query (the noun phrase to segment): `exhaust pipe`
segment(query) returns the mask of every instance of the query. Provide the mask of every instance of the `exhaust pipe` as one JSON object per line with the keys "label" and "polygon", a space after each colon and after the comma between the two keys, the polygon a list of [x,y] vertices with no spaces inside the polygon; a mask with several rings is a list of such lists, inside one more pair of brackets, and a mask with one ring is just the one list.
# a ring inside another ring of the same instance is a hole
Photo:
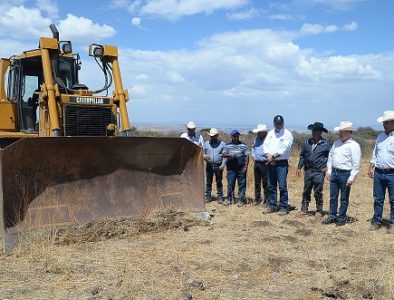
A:
{"label": "exhaust pipe", "polygon": [[52,31],[53,37],[54,38],[58,40],[59,42],[59,33],[55,25],[54,24],[50,24],[50,30]]}

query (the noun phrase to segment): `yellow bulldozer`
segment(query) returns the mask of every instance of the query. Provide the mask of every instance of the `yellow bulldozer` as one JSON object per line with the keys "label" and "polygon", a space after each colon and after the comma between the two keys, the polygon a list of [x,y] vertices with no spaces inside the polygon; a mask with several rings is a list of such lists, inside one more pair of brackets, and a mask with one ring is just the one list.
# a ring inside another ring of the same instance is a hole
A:
{"label": "yellow bulldozer", "polygon": [[[102,88],[93,91],[79,81],[80,56],[72,51],[72,42],[59,40],[59,31],[51,24],[52,38],[42,37],[39,41],[38,49],[30,50],[0,61],[0,237],[5,248],[13,246],[21,230],[54,225],[65,225],[109,218],[128,217],[140,217],[154,210],[168,207],[198,213],[205,213],[203,197],[203,168],[201,148],[185,139],[176,138],[132,137],[126,103],[129,97],[128,91],[122,85],[117,46],[90,44],[89,55],[95,59],[101,72],[105,82]],[[112,93],[108,97],[108,90],[114,85]]]}

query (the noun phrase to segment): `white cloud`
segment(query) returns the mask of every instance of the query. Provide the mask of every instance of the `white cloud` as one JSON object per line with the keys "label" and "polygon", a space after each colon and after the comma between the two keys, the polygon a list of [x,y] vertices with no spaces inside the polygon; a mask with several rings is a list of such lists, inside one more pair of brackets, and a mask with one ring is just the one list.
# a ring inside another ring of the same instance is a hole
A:
{"label": "white cloud", "polygon": [[56,18],[58,16],[59,10],[56,3],[51,0],[36,0],[36,6],[42,11],[46,12],[48,16],[52,18]]}
{"label": "white cloud", "polygon": [[19,6],[24,4],[27,1],[25,0],[1,0],[0,3],[0,7],[1,11],[4,11],[9,9],[15,6]]}
{"label": "white cloud", "polygon": [[[131,103],[133,113],[131,117],[139,123],[154,119],[158,122],[180,122],[184,119],[194,118],[199,123],[215,122],[222,123],[229,122],[228,116],[237,110],[237,119],[252,122],[271,120],[273,114],[280,111],[301,123],[306,121],[295,112],[300,111],[307,113],[324,115],[323,121],[328,119],[335,123],[346,116],[332,108],[344,101],[346,104],[349,98],[357,99],[360,108],[368,104],[369,95],[374,95],[377,101],[382,101],[391,93],[394,82],[394,76],[389,66],[394,63],[394,53],[378,55],[340,55],[321,57],[310,51],[302,48],[287,35],[270,30],[262,29],[217,34],[202,40],[194,50],[146,51],[131,49],[121,49],[120,57],[125,85],[131,88],[133,99]],[[365,115],[358,112],[359,108],[350,108],[355,121],[365,125]],[[222,112],[212,120],[209,113],[210,109]],[[158,107],[159,113],[153,113],[148,107]],[[133,91],[134,86],[138,87]]]}
{"label": "white cloud", "polygon": [[[186,0],[134,0],[130,1],[118,0],[112,0],[111,5],[116,8],[122,7],[123,8],[127,8],[129,12],[138,15],[146,15],[159,17],[175,21],[185,16],[189,16],[202,13],[209,14],[217,10],[226,10],[237,9],[249,4],[250,0],[192,0],[194,1]],[[246,10],[243,14],[244,18],[247,16]],[[249,11],[249,16],[253,11]],[[238,15],[239,18],[242,15]]]}
{"label": "white cloud", "polygon": [[128,4],[126,6],[129,12],[134,13],[139,13],[139,12],[141,8],[144,4],[145,0],[135,0],[133,1],[128,1]]}
{"label": "white cloud", "polygon": [[288,14],[274,14],[269,16],[269,19],[274,20],[286,21],[290,21],[294,19],[294,17],[292,15]]}
{"label": "white cloud", "polygon": [[177,72],[173,71],[168,71],[165,75],[165,76],[170,83],[181,83],[185,81],[185,80],[181,74]]}
{"label": "white cloud", "polygon": [[1,48],[0,49],[0,57],[10,57],[13,55],[17,55],[27,50],[34,49],[37,47],[37,41],[33,42],[34,43],[27,42],[23,42],[12,39],[0,39]]}
{"label": "white cloud", "polygon": [[351,80],[377,80],[382,78],[382,74],[371,66],[371,64],[361,62],[359,57],[355,56],[332,56],[327,58],[309,57],[304,57],[300,62],[298,69],[299,73],[306,76],[315,81],[326,80],[338,80],[342,79]]}
{"label": "white cloud", "polygon": [[67,14],[67,18],[63,20],[60,20],[58,27],[62,39],[69,40],[77,42],[88,42],[97,41],[114,36],[116,32],[114,28],[106,24],[102,25],[95,23],[91,20],[87,18],[83,17],[78,17],[71,14]]}
{"label": "white cloud", "polygon": [[42,15],[40,10],[36,8],[27,8],[23,6],[14,6],[16,7],[11,7],[7,10],[0,12],[0,35],[23,39],[23,38],[30,39],[35,39],[41,37],[43,34],[43,32],[49,32],[49,26],[51,23],[51,19],[46,18]]}
{"label": "white cloud", "polygon": [[299,3],[310,5],[319,5],[326,6],[332,9],[337,10],[349,10],[353,8],[359,3],[364,1],[366,0],[294,0],[295,4],[301,4]]}
{"label": "white cloud", "polygon": [[258,16],[259,14],[258,10],[252,7],[253,8],[251,8],[247,10],[235,11],[237,12],[231,12],[227,14],[227,18],[231,20],[247,20],[252,19]]}
{"label": "white cloud", "polygon": [[366,0],[292,0],[286,7],[288,10],[291,6],[294,10],[294,8],[298,8],[304,6],[324,6],[330,8],[328,9],[343,11],[348,11],[354,9],[358,3],[365,1]]}
{"label": "white cloud", "polygon": [[129,2],[128,0],[111,0],[109,7],[113,9],[119,8],[123,8],[128,6]]}
{"label": "white cloud", "polygon": [[338,26],[334,25],[329,25],[325,27],[325,32],[330,33],[335,32],[339,29]]}
{"label": "white cloud", "polygon": [[314,24],[304,23],[301,28],[299,32],[302,35],[315,35],[323,33],[332,33],[340,30],[343,31],[354,31],[358,28],[358,24],[355,22],[351,22],[353,23],[346,24],[341,27],[339,27],[336,25],[328,25]]}
{"label": "white cloud", "polygon": [[357,30],[358,26],[357,22],[352,22],[348,24],[346,24],[341,28],[345,31],[353,31]]}
{"label": "white cloud", "polygon": [[320,24],[311,24],[305,23],[300,30],[300,33],[306,35],[313,34],[311,35],[319,34],[323,32],[326,32],[326,26],[324,26]]}
{"label": "white cloud", "polygon": [[143,81],[149,79],[148,75],[147,75],[143,73],[142,74],[138,74],[135,78],[137,79],[135,80]]}
{"label": "white cloud", "polygon": [[142,26],[141,25],[141,18],[137,17],[133,17],[131,21],[131,24],[136,27]]}
{"label": "white cloud", "polygon": [[145,96],[148,90],[147,86],[142,84],[136,84],[132,86],[131,89],[133,96],[140,97],[141,97]]}

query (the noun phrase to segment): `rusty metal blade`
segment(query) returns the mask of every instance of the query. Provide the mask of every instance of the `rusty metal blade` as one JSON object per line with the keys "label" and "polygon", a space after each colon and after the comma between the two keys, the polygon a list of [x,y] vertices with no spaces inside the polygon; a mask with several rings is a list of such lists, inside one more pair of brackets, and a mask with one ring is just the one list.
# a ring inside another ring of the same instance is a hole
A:
{"label": "rusty metal blade", "polygon": [[154,210],[168,207],[191,212],[205,212],[203,196],[203,168],[201,148],[184,139],[174,138],[128,137],[60,137],[51,138],[21,139],[0,151],[0,236],[6,237],[7,233],[14,232],[23,227],[32,228],[55,224],[68,224],[108,218],[143,216]]}

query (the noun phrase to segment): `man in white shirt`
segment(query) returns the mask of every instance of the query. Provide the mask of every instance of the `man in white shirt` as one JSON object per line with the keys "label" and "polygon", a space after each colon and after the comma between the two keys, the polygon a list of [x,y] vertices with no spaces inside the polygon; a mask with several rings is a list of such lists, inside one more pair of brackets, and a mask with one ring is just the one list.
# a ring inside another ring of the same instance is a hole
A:
{"label": "man in white shirt", "polygon": [[204,143],[203,136],[197,133],[196,132],[196,125],[194,121],[190,121],[186,124],[187,132],[182,133],[180,137],[183,138],[187,139],[197,145],[201,147],[203,147]]}
{"label": "man in white shirt", "polygon": [[374,179],[373,187],[374,207],[374,213],[370,230],[378,230],[382,225],[382,218],[386,189],[388,190],[390,207],[391,207],[388,233],[394,233],[394,111],[385,111],[382,116],[377,119],[378,123],[383,123],[384,131],[377,138],[370,165],[368,175]]}
{"label": "man in white shirt", "polygon": [[264,213],[271,213],[278,210],[277,199],[277,190],[278,184],[280,193],[279,210],[279,215],[286,215],[288,212],[288,192],[287,188],[288,160],[290,156],[291,148],[293,141],[293,137],[290,131],[284,128],[284,118],[280,115],[275,116],[273,121],[274,129],[269,131],[263,143],[264,154],[266,158],[268,166],[268,202],[268,206]]}
{"label": "man in white shirt", "polygon": [[[334,131],[338,132],[339,136],[339,139],[335,141],[329,153],[327,165],[327,178],[330,182],[330,203],[329,216],[321,223],[326,224],[336,223],[337,226],[341,226],[345,225],[347,217],[346,215],[348,206],[351,187],[360,168],[361,152],[360,145],[352,139],[352,133],[357,130],[352,127],[352,123],[348,121],[341,121],[339,126],[334,128]],[[338,200],[339,192],[341,193],[340,200],[340,207],[338,213]]]}

